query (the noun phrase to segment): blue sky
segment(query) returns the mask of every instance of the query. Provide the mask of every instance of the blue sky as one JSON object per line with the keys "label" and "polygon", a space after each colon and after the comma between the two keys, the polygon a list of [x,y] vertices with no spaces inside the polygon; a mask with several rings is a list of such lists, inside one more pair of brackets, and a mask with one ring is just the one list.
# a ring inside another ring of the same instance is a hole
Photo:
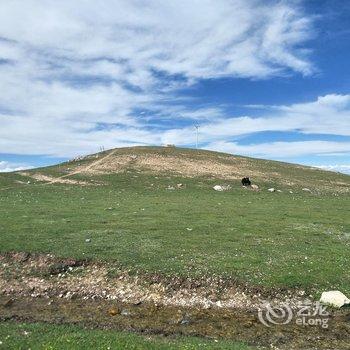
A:
{"label": "blue sky", "polygon": [[195,124],[200,125],[199,134],[200,147],[237,154],[300,163],[350,173],[350,2],[339,0],[276,1],[240,0],[153,0],[57,1],[14,0],[0,2],[0,172],[56,163],[73,157],[99,151],[101,146],[108,148],[137,145],[160,145],[170,143],[183,147],[195,147]]}

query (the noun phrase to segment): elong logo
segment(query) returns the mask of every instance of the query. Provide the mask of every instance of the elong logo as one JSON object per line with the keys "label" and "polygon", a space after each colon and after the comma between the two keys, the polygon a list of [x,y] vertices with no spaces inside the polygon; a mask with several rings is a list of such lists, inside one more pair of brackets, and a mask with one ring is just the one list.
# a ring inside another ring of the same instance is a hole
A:
{"label": "elong logo", "polygon": [[325,306],[317,302],[313,303],[309,303],[305,303],[301,305],[294,309],[289,305],[285,303],[281,305],[277,306],[273,306],[269,303],[266,303],[261,306],[258,311],[258,317],[261,323],[270,328],[273,325],[287,325],[294,319],[295,323],[300,326],[320,326],[323,328],[328,328],[329,314]]}

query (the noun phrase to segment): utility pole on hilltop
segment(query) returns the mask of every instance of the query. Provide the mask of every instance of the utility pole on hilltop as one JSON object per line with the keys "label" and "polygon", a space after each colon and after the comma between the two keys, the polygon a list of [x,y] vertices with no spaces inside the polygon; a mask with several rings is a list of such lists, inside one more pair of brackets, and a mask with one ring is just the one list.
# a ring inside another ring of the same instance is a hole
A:
{"label": "utility pole on hilltop", "polygon": [[196,149],[198,149],[198,137],[199,129],[200,125],[196,124],[195,126],[196,132]]}

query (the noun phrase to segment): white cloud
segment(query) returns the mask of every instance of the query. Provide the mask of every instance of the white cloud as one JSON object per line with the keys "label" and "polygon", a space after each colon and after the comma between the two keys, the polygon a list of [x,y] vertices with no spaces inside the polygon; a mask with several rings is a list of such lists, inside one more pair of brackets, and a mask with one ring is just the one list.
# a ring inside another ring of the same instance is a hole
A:
{"label": "white cloud", "polygon": [[350,136],[350,95],[343,95],[331,94],[319,97],[315,102],[296,104],[289,106],[276,106],[275,109],[280,112],[277,114],[283,118],[281,122],[286,122],[290,124],[294,121],[296,125],[295,128],[306,134],[310,133],[329,134],[348,136]]}
{"label": "white cloud", "polygon": [[0,172],[8,172],[22,170],[31,168],[31,166],[22,164],[18,164],[10,162],[4,161],[0,161]]}
{"label": "white cloud", "polygon": [[[248,116],[229,118],[217,118],[213,121],[206,122],[202,123],[200,130],[201,138],[203,142],[209,142],[260,132],[272,131],[293,132],[297,132],[307,134],[324,134],[350,136],[350,95],[338,95],[334,94],[320,97],[315,101],[308,103],[296,104],[288,106],[258,106],[267,110],[262,117],[252,117]],[[186,144],[193,133],[192,127],[176,129],[165,132],[163,136],[163,143]]]}
{"label": "white cloud", "polygon": [[348,174],[350,175],[350,165],[342,164],[337,164],[335,165],[317,165],[316,167],[320,168],[324,170],[332,171],[337,172]]}
{"label": "white cloud", "polygon": [[[221,77],[235,77],[259,79],[298,72],[306,76],[314,71],[303,46],[312,34],[312,22],[293,1],[269,3],[255,0],[191,0],[163,1],[159,0],[57,1],[14,0],[0,2],[0,153],[39,154],[67,157],[94,152],[102,145],[106,148],[133,145],[173,143],[180,145],[195,144],[194,127],[176,127],[177,122],[192,120],[200,123],[200,142],[212,149],[261,157],[291,157],[315,154],[350,154],[349,142],[309,141],[268,143],[244,145],[237,142],[240,137],[257,132],[276,131],[350,136],[350,95],[329,94],[311,102],[280,106],[252,106],[262,108],[260,116],[229,116],[222,106],[201,106],[189,108],[187,101],[178,94],[180,88],[193,85],[200,79],[213,79]],[[2,162],[2,168],[12,168]]]}
{"label": "white cloud", "polygon": [[350,142],[311,141],[278,142],[243,145],[233,142],[217,141],[209,144],[204,148],[225,152],[245,155],[253,157],[266,158],[274,158],[297,157],[308,155],[328,155],[332,153],[350,153]]}
{"label": "white cloud", "polygon": [[[178,88],[191,85],[200,79],[224,77],[241,77],[258,79],[295,72],[306,75],[311,74],[314,68],[305,55],[304,45],[312,32],[312,22],[295,3],[278,2],[267,5],[264,1],[228,0],[182,0],[172,1],[150,0],[54,1],[55,0],[0,1],[0,152],[59,155],[72,155],[77,152],[87,152],[101,144],[113,146],[122,144],[149,143],[160,143],[165,136],[150,129],[147,118],[135,113],[135,109],[146,109],[154,112],[156,117],[163,118],[170,111],[173,118],[220,119],[221,109],[212,107],[189,110],[180,103],[178,109],[169,106],[169,100],[176,101]],[[101,123],[119,124],[115,129],[98,130]]]}

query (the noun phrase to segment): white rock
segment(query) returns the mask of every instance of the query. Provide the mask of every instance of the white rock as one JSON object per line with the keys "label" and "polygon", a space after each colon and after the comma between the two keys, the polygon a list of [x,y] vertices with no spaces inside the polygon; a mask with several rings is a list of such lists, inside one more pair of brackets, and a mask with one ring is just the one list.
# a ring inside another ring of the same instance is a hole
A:
{"label": "white rock", "polygon": [[302,191],[310,192],[312,191],[308,188],[302,188]]}
{"label": "white rock", "polygon": [[275,192],[276,191],[275,188],[269,188],[268,191],[271,192]]}
{"label": "white rock", "polygon": [[214,190],[219,191],[223,191],[230,190],[231,188],[231,186],[229,185],[215,185],[213,188]]}
{"label": "white rock", "polygon": [[223,306],[221,301],[217,301],[216,304],[217,307],[221,308]]}
{"label": "white rock", "polygon": [[251,187],[253,190],[259,190],[259,186],[255,184],[252,184]]}
{"label": "white rock", "polygon": [[345,305],[350,304],[350,299],[347,298],[342,292],[338,291],[329,291],[327,292],[323,292],[321,296],[320,302],[332,306],[339,308]]}
{"label": "white rock", "polygon": [[277,192],[282,193],[282,192],[283,191],[278,189]]}

